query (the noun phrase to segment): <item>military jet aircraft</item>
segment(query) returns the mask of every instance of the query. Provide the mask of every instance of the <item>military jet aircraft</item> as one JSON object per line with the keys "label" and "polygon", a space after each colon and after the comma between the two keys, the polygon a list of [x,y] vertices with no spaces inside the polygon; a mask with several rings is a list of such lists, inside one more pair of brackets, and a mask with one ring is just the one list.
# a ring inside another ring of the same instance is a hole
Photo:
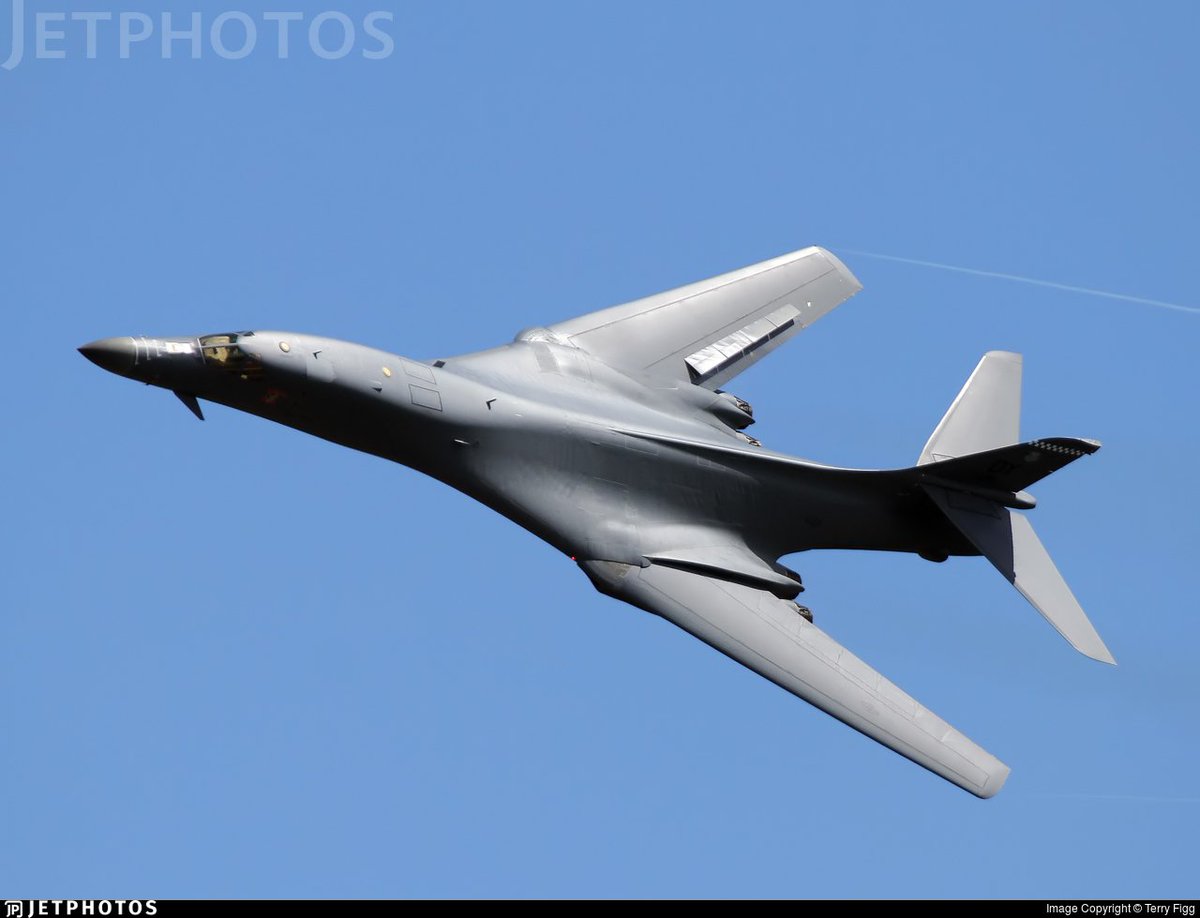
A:
{"label": "military jet aircraft", "polygon": [[794,601],[803,589],[800,576],[778,559],[813,548],[907,551],[933,561],[984,555],[1075,648],[1096,660],[1115,662],[1021,512],[1036,505],[1027,487],[1101,445],[1091,440],[1058,437],[1019,442],[1021,355],[994,351],[983,357],[910,469],[862,470],[833,467],[773,452],[744,431],[754,422],[750,404],[720,387],[862,289],[840,259],[821,247],[811,247],[697,283],[516,335],[513,342],[491,350],[426,362],[351,343],[293,332],[247,331],[190,337],[100,339],[79,349],[89,360],[114,373],[171,390],[202,421],[199,399],[220,403],[419,470],[464,492],[534,533],[575,561],[599,591],[659,615],[793,694],[980,798],[996,794],[1010,769],[816,628],[810,610]]}

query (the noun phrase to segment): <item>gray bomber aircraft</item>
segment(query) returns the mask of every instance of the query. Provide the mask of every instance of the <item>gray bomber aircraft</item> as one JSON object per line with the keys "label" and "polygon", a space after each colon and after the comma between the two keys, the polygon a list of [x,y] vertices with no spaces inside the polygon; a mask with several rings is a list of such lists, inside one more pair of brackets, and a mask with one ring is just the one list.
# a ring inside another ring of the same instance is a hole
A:
{"label": "gray bomber aircraft", "polygon": [[507,346],[428,363],[351,343],[291,332],[255,331],[172,338],[107,338],[79,348],[91,361],[114,373],[170,390],[201,420],[200,399],[220,403],[416,469],[478,499],[574,559],[598,590],[666,619],[807,702],[977,796],[992,797],[1007,779],[1009,767],[940,719],[814,626],[811,611],[793,601],[803,589],[800,576],[777,560],[813,548],[912,552],[932,561],[967,555],[984,555],[1076,649],[1098,661],[1115,662],[1020,510],[1035,507],[1027,487],[1100,446],[1090,439],[1052,438],[1019,442],[1021,355],[994,351],[983,357],[910,469],[860,470],[831,467],[771,451],[743,431],[754,421],[749,403],[719,388],[862,289],[839,259],[820,247],[811,247],[720,276],[552,325],[524,330]]}

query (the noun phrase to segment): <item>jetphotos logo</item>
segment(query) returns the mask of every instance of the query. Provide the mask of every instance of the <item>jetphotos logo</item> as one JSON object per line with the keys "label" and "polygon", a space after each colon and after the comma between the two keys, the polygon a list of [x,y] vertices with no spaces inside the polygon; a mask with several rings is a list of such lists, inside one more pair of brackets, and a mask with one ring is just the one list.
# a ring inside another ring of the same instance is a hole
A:
{"label": "jetphotos logo", "polygon": [[5,3],[11,4],[11,45],[1,68],[11,71],[27,60],[120,58],[200,59],[207,56],[238,61],[254,54],[286,59],[304,54],[328,61],[354,57],[375,61],[390,58],[396,46],[392,33],[394,13],[380,10],[352,15],[334,9],[313,14],[296,11],[269,11],[251,12],[228,10],[214,14],[179,10],[151,12],[107,10],[71,11],[41,9],[26,0],[0,0],[0,16]]}

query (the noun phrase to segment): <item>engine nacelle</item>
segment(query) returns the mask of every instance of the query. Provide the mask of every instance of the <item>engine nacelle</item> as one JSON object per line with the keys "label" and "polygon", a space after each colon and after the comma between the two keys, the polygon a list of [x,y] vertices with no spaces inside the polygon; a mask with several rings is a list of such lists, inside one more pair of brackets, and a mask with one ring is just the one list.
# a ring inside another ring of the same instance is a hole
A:
{"label": "engine nacelle", "polygon": [[798,592],[804,592],[804,588],[801,576],[797,572],[778,562],[774,562],[771,566],[776,572],[781,574],[794,582],[798,587]]}
{"label": "engine nacelle", "polygon": [[754,423],[752,406],[744,400],[727,392],[717,390],[715,399],[708,410],[729,426],[736,430],[741,430]]}

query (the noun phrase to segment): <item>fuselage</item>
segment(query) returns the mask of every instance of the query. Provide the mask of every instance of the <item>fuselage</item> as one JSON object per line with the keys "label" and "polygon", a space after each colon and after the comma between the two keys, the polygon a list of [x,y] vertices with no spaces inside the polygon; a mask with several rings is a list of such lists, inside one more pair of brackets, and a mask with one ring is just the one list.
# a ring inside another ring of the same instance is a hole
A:
{"label": "fuselage", "polygon": [[485,503],[572,557],[637,564],[649,553],[704,552],[706,546],[734,539],[769,567],[782,555],[815,547],[911,551],[933,556],[974,553],[900,477],[835,469],[765,451],[738,429],[751,422],[731,397],[695,386],[657,387],[615,370],[535,329],[505,347],[444,361],[422,362],[361,345],[311,335],[266,331],[187,338],[123,338],[90,344],[83,352],[109,370],[190,396],[220,403],[419,470]]}
{"label": "fuselage", "polygon": [[999,350],[985,354],[911,467],[886,470],[841,469],[771,451],[745,432],[754,420],[748,403],[719,389],[862,289],[845,265],[825,249],[810,247],[723,274],[522,333],[504,347],[428,362],[357,344],[295,332],[260,331],[173,338],[109,338],[81,347],[84,356],[111,372],[172,391],[202,420],[201,400],[219,403],[418,470],[490,506],[570,557],[600,592],[663,618],[779,686],[976,795],[992,796],[1003,783],[1009,768],[942,721],[814,625],[812,609],[794,602],[804,587],[782,556],[815,548],[911,552],[933,561],[982,553],[1078,650],[1100,661],[1114,661],[1021,512],[1036,504],[1027,487],[1100,446],[1096,441],[1062,437],[1022,442],[1019,437],[1021,356]]}

